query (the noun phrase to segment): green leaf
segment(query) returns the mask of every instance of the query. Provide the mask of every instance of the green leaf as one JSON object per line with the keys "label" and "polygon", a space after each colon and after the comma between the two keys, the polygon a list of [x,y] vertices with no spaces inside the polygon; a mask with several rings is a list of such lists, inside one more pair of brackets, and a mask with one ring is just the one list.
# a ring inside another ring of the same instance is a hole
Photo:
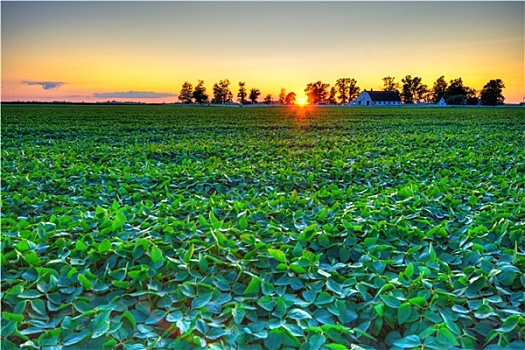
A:
{"label": "green leaf", "polygon": [[292,251],[293,256],[296,257],[301,257],[303,254],[303,250],[302,246],[298,241]]}
{"label": "green leaf", "polygon": [[32,251],[23,255],[24,259],[29,265],[37,267],[41,266],[42,264],[41,260],[35,252]]}
{"label": "green leaf", "polygon": [[414,268],[413,264],[409,264],[405,269],[404,273],[403,273],[406,278],[409,279],[413,276],[414,272]]}
{"label": "green leaf", "polygon": [[126,311],[123,312],[121,316],[121,320],[125,319],[128,320],[133,327],[134,328],[136,328],[137,324],[134,316],[133,315],[133,314],[126,310]]}
{"label": "green leaf", "polygon": [[83,275],[81,274],[79,274],[78,277],[78,281],[82,284],[84,288],[89,289],[92,287],[93,283]]}
{"label": "green leaf", "polygon": [[101,253],[107,252],[111,250],[112,245],[110,240],[106,238],[99,244],[98,249],[98,251]]}
{"label": "green leaf", "polygon": [[263,342],[265,346],[266,349],[271,350],[276,350],[280,348],[282,344],[283,340],[282,339],[282,332],[278,329],[274,329],[269,332],[267,337]]}
{"label": "green leaf", "polygon": [[520,319],[520,315],[512,315],[505,319],[500,328],[496,329],[496,331],[504,333],[508,333],[512,331],[518,324]]}
{"label": "green leaf", "polygon": [[273,314],[274,315],[279,318],[282,319],[286,313],[287,308],[284,300],[282,297],[278,297],[277,299],[276,297],[276,305],[275,310]]}
{"label": "green leaf", "polygon": [[110,327],[109,317],[111,310],[106,310],[101,313],[95,316],[92,322],[93,328],[93,333],[91,334],[91,338],[94,339],[98,338],[105,334],[109,331]]}
{"label": "green leaf", "polygon": [[433,247],[433,246],[432,242],[430,242],[428,250],[429,250],[429,254],[430,258],[429,261],[432,262],[436,262],[437,256],[437,255]]}
{"label": "green leaf", "polygon": [[301,309],[296,308],[291,310],[288,313],[288,317],[289,317],[296,320],[307,319],[309,319],[313,317],[308,313],[305,311]]}
{"label": "green leaf", "polygon": [[81,240],[79,238],[76,242],[75,247],[76,250],[82,252],[86,251],[88,250],[88,246]]}
{"label": "green leaf", "polygon": [[374,309],[379,316],[382,317],[383,317],[384,313],[384,305],[385,304],[382,303],[374,305]]}
{"label": "green leaf", "polygon": [[270,296],[263,296],[262,298],[258,299],[257,304],[262,308],[267,311],[272,311],[274,307],[274,302],[272,297]]}
{"label": "green leaf", "polygon": [[36,290],[29,290],[19,294],[18,297],[22,299],[31,299],[38,298],[43,294],[41,294]]}
{"label": "green leaf", "polygon": [[211,300],[212,296],[213,293],[210,292],[196,298],[192,301],[191,306],[192,308],[196,309],[200,308],[204,306]]}
{"label": "green leaf", "polygon": [[19,323],[24,321],[24,316],[20,314],[16,314],[8,312],[2,312],[2,317],[4,320],[11,321],[15,321]]}
{"label": "green leaf", "polygon": [[163,259],[163,255],[162,251],[158,246],[154,245],[153,245],[150,252],[150,256],[153,263],[156,264],[162,260]]}
{"label": "green leaf", "polygon": [[313,334],[307,338],[310,350],[317,350],[321,348],[326,341],[326,337],[324,335],[320,334]]}
{"label": "green leaf", "polygon": [[144,324],[149,325],[153,325],[160,324],[162,320],[163,320],[167,313],[166,311],[158,310],[153,310],[146,320],[145,320]]}
{"label": "green leaf", "polygon": [[245,230],[246,230],[248,226],[248,222],[246,217],[244,216],[242,216],[239,220],[239,228],[244,231]]}
{"label": "green leaf", "polygon": [[228,334],[225,329],[219,328],[212,328],[208,333],[206,337],[211,340],[215,340],[223,336]]}
{"label": "green leaf", "polygon": [[111,282],[115,287],[123,289],[128,289],[130,285],[130,282],[128,281],[124,281],[112,280]]}
{"label": "green leaf", "polygon": [[269,248],[268,251],[269,254],[278,261],[284,263],[286,263],[286,257],[285,253],[277,249],[275,249]]}
{"label": "green leaf", "polygon": [[232,310],[232,314],[235,324],[240,325],[245,316],[245,314],[244,310],[238,308],[235,308]]}
{"label": "green leaf", "polygon": [[330,349],[337,350],[347,350],[347,347],[343,345],[339,344],[332,343],[330,344],[325,344],[325,348],[326,347]]}
{"label": "green leaf", "polygon": [[261,279],[257,277],[253,277],[255,278],[252,278],[249,284],[246,288],[243,293],[243,295],[254,293],[259,293],[261,286]]}
{"label": "green leaf", "polygon": [[22,278],[28,281],[34,281],[38,280],[39,276],[39,272],[38,271],[35,267],[32,267],[22,274]]}
{"label": "green leaf", "polygon": [[42,348],[52,347],[58,344],[60,339],[60,335],[62,331],[61,329],[54,329],[46,331],[38,337],[38,343]]}
{"label": "green leaf", "polygon": [[386,305],[392,308],[396,308],[395,309],[399,308],[401,304],[399,300],[396,297],[389,295],[386,296],[382,295],[380,297]]}
{"label": "green leaf", "polygon": [[402,348],[415,348],[419,347],[421,343],[420,338],[416,335],[411,335],[404,337],[395,341],[394,346]]}
{"label": "green leaf", "polygon": [[318,293],[315,303],[317,306],[329,304],[334,300],[334,297],[328,293],[327,292],[323,292],[319,294]]}
{"label": "green leaf", "polygon": [[412,308],[408,303],[404,303],[400,305],[398,309],[398,323],[401,325],[409,319],[411,315],[412,311]]}
{"label": "green leaf", "polygon": [[43,316],[47,316],[48,312],[47,311],[46,306],[43,300],[39,299],[32,299],[30,302],[32,309],[39,314]]}
{"label": "green leaf", "polygon": [[415,297],[408,299],[409,303],[412,304],[419,306],[421,306],[425,304],[426,302],[426,298],[422,297]]}
{"label": "green leaf", "polygon": [[187,251],[186,252],[183,258],[183,260],[186,264],[190,264],[189,263],[193,255],[194,251],[194,244],[191,244]]}
{"label": "green leaf", "polygon": [[308,272],[305,269],[297,263],[293,263],[289,265],[290,270],[291,270],[296,273],[301,274]]}
{"label": "green leaf", "polygon": [[436,339],[438,343],[447,347],[458,346],[459,344],[452,332],[446,328],[442,327],[438,331]]}

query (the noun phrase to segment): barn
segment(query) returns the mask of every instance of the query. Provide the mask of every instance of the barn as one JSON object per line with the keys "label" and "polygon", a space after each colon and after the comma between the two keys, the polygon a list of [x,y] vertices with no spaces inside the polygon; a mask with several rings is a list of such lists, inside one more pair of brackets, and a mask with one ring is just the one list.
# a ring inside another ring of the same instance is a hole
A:
{"label": "barn", "polygon": [[390,106],[401,105],[401,100],[398,92],[392,91],[366,91],[366,90],[360,93],[355,102],[355,105],[360,106]]}

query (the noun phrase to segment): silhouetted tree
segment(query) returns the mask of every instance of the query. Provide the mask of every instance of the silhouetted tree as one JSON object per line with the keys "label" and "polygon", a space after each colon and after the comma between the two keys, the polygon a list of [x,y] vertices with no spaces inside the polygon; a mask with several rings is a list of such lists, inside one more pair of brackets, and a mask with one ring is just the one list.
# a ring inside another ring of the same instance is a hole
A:
{"label": "silhouetted tree", "polygon": [[228,101],[232,101],[230,100],[234,97],[229,89],[230,81],[227,79],[223,80],[220,80],[219,83],[215,83],[213,87],[214,96],[213,103],[220,104],[226,103]]}
{"label": "silhouetted tree", "polygon": [[360,92],[360,88],[357,85],[357,81],[352,78],[339,78],[336,82],[335,87],[337,92],[340,92],[338,97],[343,104],[351,101],[352,100],[356,99]]}
{"label": "silhouetted tree", "polygon": [[425,94],[429,91],[426,85],[421,83],[421,77],[416,77],[412,78],[411,75],[407,75],[406,77],[402,79],[403,84],[401,97],[405,104],[412,104],[419,101],[424,98]]}
{"label": "silhouetted tree", "polygon": [[479,103],[479,99],[476,95],[476,90],[472,89],[472,92],[467,96],[466,103],[468,105],[478,105]]}
{"label": "silhouetted tree", "polygon": [[336,88],[334,87],[332,87],[329,94],[328,101],[329,104],[337,104],[336,97]]}
{"label": "silhouetted tree", "polygon": [[198,80],[199,82],[197,86],[195,88],[193,92],[193,97],[195,101],[195,103],[206,103],[208,100],[208,96],[206,93],[206,89],[204,86],[204,81],[202,80]]}
{"label": "silhouetted tree", "polygon": [[246,100],[247,92],[245,86],[245,82],[239,82],[239,88],[237,97],[239,98],[238,100],[242,103],[240,104],[245,104]]}
{"label": "silhouetted tree", "polygon": [[447,104],[454,105],[462,105],[466,104],[468,99],[471,98],[471,103],[474,96],[475,98],[476,91],[472,88],[463,85],[462,79],[461,77],[456,79],[451,80],[445,92],[444,98]]}
{"label": "silhouetted tree", "polygon": [[446,81],[445,80],[444,76],[440,76],[434,83],[432,91],[432,99],[434,103],[438,103],[444,96],[447,90],[448,85]]}
{"label": "silhouetted tree", "polygon": [[292,104],[292,105],[295,104],[296,98],[296,94],[293,92],[291,92],[287,94],[285,100],[285,104],[289,105]]}
{"label": "silhouetted tree", "polygon": [[286,92],[285,88],[281,88],[281,91],[279,97],[279,103],[281,104],[285,104],[286,96]]}
{"label": "silhouetted tree", "polygon": [[180,90],[179,99],[182,103],[192,103],[193,93],[193,89],[192,84],[186,81],[182,86],[182,89]]}
{"label": "silhouetted tree", "polygon": [[345,103],[349,102],[350,98],[349,97],[349,90],[350,78],[338,78],[336,82],[335,86],[338,92],[339,92],[339,96],[338,96],[341,102],[341,103],[345,104]]}
{"label": "silhouetted tree", "polygon": [[327,97],[327,90],[330,85],[328,84],[323,83],[320,81],[318,81],[314,83],[309,83],[304,91],[305,91],[307,96],[309,104],[315,104],[319,102],[323,102],[326,101]]}
{"label": "silhouetted tree", "polygon": [[503,105],[505,98],[502,94],[502,90],[506,87],[501,79],[497,79],[495,80],[491,80],[485,85],[481,91],[480,97],[482,105]]}
{"label": "silhouetted tree", "polygon": [[360,93],[360,87],[357,86],[357,82],[355,79],[351,79],[350,81],[349,88],[349,101],[351,101],[357,99],[357,98]]}
{"label": "silhouetted tree", "polygon": [[250,92],[249,99],[251,100],[252,104],[254,104],[258,103],[257,100],[260,94],[260,93],[259,89],[255,88],[252,88]]}
{"label": "silhouetted tree", "polygon": [[213,88],[214,98],[212,99],[212,103],[218,104],[222,104],[224,102],[225,98],[224,94],[223,96],[223,91],[221,87],[220,87],[218,83],[213,84]]}
{"label": "silhouetted tree", "polygon": [[395,77],[388,76],[383,78],[382,79],[384,84],[383,91],[394,91],[399,93],[400,88],[400,84],[396,82],[395,81]]}
{"label": "silhouetted tree", "polygon": [[273,95],[269,94],[264,98],[264,103],[267,104],[271,104],[272,102],[272,96]]}

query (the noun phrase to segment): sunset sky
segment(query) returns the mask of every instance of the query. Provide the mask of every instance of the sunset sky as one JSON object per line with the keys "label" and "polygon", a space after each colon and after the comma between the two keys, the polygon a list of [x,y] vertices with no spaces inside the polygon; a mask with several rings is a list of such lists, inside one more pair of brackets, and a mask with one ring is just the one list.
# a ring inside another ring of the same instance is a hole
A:
{"label": "sunset sky", "polygon": [[103,101],[110,100],[154,102],[175,102],[183,83],[188,80],[195,86],[199,79],[204,80],[208,95],[212,96],[212,85],[222,79],[230,79],[232,92],[237,95],[238,81],[245,81],[248,89],[256,87],[261,90],[260,101],[269,93],[277,100],[281,87],[302,97],[307,83],[320,80],[333,86],[338,78],[347,77],[356,79],[361,89],[381,89],[384,76],[394,76],[399,83],[405,75],[419,76],[430,88],[441,74],[448,81],[462,76],[464,84],[479,90],[491,79],[502,79],[506,86],[503,92],[507,103],[521,102],[524,97],[524,27],[525,5],[524,1],[506,2],[269,2],[15,2],[1,1],[2,101],[31,100]]}

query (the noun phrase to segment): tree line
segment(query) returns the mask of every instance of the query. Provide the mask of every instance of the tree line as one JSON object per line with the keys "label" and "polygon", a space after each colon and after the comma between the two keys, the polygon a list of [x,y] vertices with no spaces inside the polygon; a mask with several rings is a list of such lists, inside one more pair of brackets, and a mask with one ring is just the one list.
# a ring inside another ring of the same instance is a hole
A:
{"label": "tree line", "polygon": [[[421,77],[414,77],[407,75],[398,83],[393,76],[382,77],[383,85],[382,91],[393,91],[398,93],[404,104],[414,104],[420,102],[437,103],[443,98],[447,105],[503,105],[505,98],[502,93],[505,86],[501,79],[490,80],[479,93],[474,89],[465,85],[460,77],[447,82],[444,76],[439,77],[434,83],[432,89],[423,83]],[[361,92],[356,80],[352,78],[338,78],[333,87],[320,81],[308,83],[304,91],[309,104],[346,104],[356,99]],[[223,79],[213,85],[213,98],[209,98],[203,80],[199,80],[194,89],[190,82],[185,82],[180,91],[179,98],[182,103],[196,103],[200,104],[207,103],[222,104],[233,103],[234,96],[230,88],[231,82],[227,79]],[[248,93],[245,82],[238,82],[237,101],[242,104],[258,104],[261,93],[258,88],[251,88]],[[282,88],[279,97],[279,104],[292,105],[296,103],[297,94],[293,92],[286,93],[286,89]],[[273,102],[272,95],[268,94],[262,102],[268,104]]]}

